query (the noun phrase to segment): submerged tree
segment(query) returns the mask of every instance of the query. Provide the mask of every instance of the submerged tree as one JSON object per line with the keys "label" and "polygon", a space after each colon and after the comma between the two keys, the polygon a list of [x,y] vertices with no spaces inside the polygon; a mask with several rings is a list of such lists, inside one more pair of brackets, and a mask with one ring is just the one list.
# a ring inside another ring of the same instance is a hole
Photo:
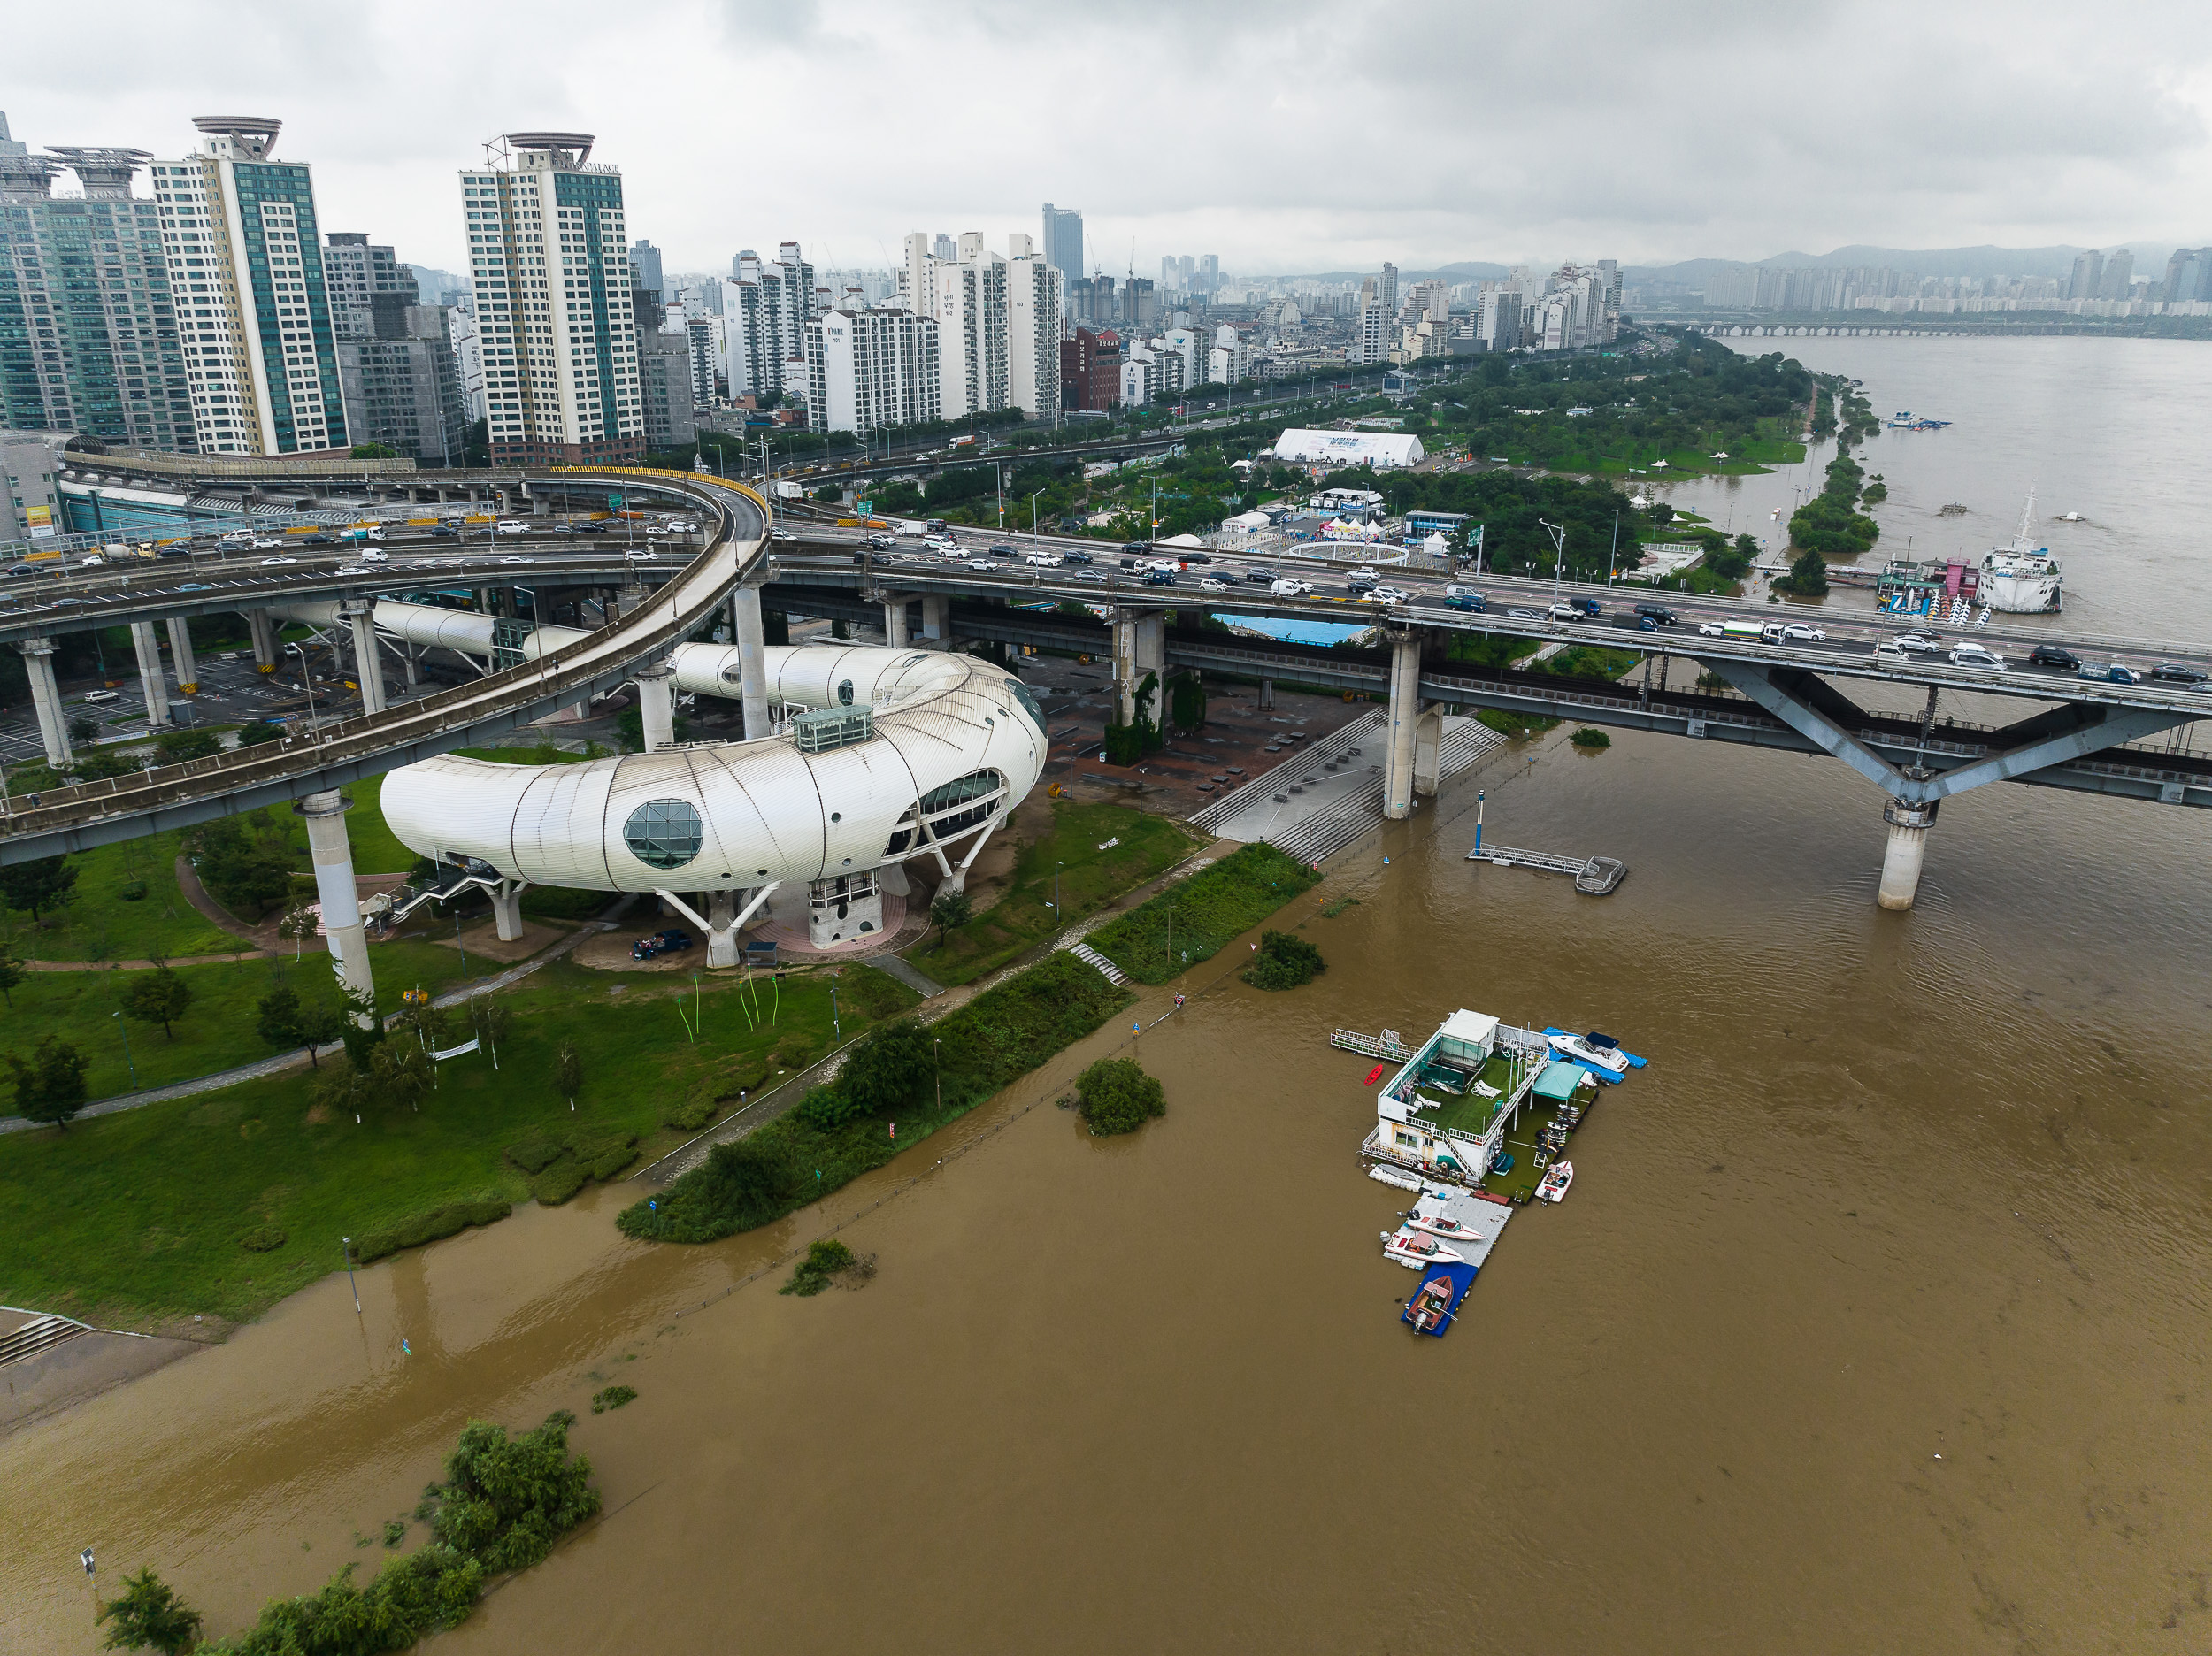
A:
{"label": "submerged tree", "polygon": [[150,1649],[168,1656],[180,1656],[198,1644],[204,1620],[150,1568],[145,1568],[125,1580],[122,1595],[100,1606],[96,1619],[99,1623],[115,1622],[108,1630],[102,1648],[111,1651]]}

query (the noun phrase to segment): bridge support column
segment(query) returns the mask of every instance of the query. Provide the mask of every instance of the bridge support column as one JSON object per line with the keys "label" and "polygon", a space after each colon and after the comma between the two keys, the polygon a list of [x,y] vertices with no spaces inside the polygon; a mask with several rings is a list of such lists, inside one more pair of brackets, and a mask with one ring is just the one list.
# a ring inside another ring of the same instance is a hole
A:
{"label": "bridge support column", "polygon": [[252,653],[257,668],[273,668],[276,663],[276,631],[267,610],[250,610],[244,612],[249,626]]}
{"label": "bridge support column", "polygon": [[745,738],[751,740],[772,734],[765,682],[764,628],[759,585],[747,581],[737,588],[732,599],[740,656],[741,708]]}
{"label": "bridge support column", "polygon": [[905,648],[910,644],[908,597],[903,594],[889,594],[882,600],[886,646],[891,648]]}
{"label": "bridge support column", "polygon": [[948,595],[941,594],[925,594],[922,599],[922,637],[939,651],[952,648]]}
{"label": "bridge support column", "polygon": [[1413,813],[1417,725],[1419,711],[1420,636],[1409,630],[1393,642],[1384,783],[1384,816],[1390,820],[1404,820]]}
{"label": "bridge support column", "polygon": [[520,939],[523,923],[519,904],[522,893],[526,887],[526,882],[520,880],[502,880],[498,886],[487,889],[493,908],[497,938],[504,943]]}
{"label": "bridge support column", "polygon": [[1263,678],[1260,680],[1257,704],[1262,710],[1271,709],[1274,706],[1274,680],[1271,678]]}
{"label": "bridge support column", "polygon": [[150,727],[157,728],[171,724],[165,679],[154,627],[151,622],[135,622],[130,627]]}
{"label": "bridge support column", "polygon": [[374,986],[356,888],[354,867],[343,816],[353,801],[335,789],[310,794],[293,808],[305,820],[323,926],[337,979],[344,994],[371,1009],[353,1013],[355,1023],[363,1029],[374,1027]]}
{"label": "bridge support column", "polygon": [[665,659],[641,666],[637,672],[644,748],[649,754],[674,742],[672,692],[674,671]]}
{"label": "bridge support column", "polygon": [[1914,802],[1893,797],[1884,807],[1884,819],[1887,826],[1887,837],[1877,900],[1882,908],[1902,911],[1913,908],[1923,868],[1927,832],[1937,816],[1939,801]]}
{"label": "bridge support column", "polygon": [[174,671],[180,691],[188,695],[197,691],[196,660],[188,629],[188,619],[178,617],[168,618],[167,628]]}
{"label": "bridge support column", "polygon": [[380,714],[386,709],[385,689],[375,633],[373,600],[347,600],[341,602],[339,614],[349,625],[354,656],[355,678],[360,688],[365,714]]}
{"label": "bridge support column", "polygon": [[1114,675],[1116,682],[1118,722],[1126,725],[1136,719],[1138,690],[1148,675],[1155,680],[1153,695],[1147,704],[1156,724],[1161,721],[1164,692],[1164,614],[1158,610],[1117,610],[1113,622]]}
{"label": "bridge support column", "polygon": [[1438,794],[1440,784],[1440,748],[1444,712],[1440,703],[1425,708],[1415,720],[1413,785],[1416,796],[1433,798]]}
{"label": "bridge support column", "polygon": [[26,639],[21,645],[39,728],[49,764],[58,770],[69,764],[73,757],[68,739],[67,724],[52,664],[53,643],[49,638],[36,637]]}

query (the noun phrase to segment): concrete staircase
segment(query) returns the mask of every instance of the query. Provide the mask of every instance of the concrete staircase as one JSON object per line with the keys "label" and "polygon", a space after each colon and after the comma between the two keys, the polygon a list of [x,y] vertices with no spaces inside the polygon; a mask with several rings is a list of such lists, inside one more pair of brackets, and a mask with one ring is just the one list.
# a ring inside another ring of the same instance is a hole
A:
{"label": "concrete staircase", "polygon": [[1125,975],[1111,961],[1086,944],[1079,942],[1071,946],[1068,952],[1076,958],[1094,968],[1117,987],[1125,987],[1128,980]]}

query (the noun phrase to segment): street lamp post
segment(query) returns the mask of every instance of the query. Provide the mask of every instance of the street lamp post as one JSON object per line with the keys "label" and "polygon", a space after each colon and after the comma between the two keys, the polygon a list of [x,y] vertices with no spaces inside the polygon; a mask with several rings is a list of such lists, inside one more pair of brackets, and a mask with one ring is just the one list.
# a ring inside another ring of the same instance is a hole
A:
{"label": "street lamp post", "polygon": [[1555,540],[1555,604],[1563,602],[1564,527],[1540,518],[1540,525],[1548,531]]}
{"label": "street lamp post", "polygon": [[936,1107],[938,1113],[941,1115],[941,1038],[933,1038],[933,1055]]}
{"label": "street lamp post", "polygon": [[111,1014],[118,1022],[127,1066],[134,1091],[137,1088],[134,1063],[131,1055],[127,1038],[127,1025],[121,1012],[118,1010]]}
{"label": "street lamp post", "polygon": [[1037,509],[1038,497],[1051,486],[1048,485],[1033,493],[1031,499],[1033,516],[1033,542],[1039,540]]}
{"label": "street lamp post", "polygon": [[303,681],[310,703],[311,729],[316,717],[311,686],[311,673],[308,656],[303,646],[296,642],[286,644],[285,648],[301,657]]}
{"label": "street lamp post", "polygon": [[361,1310],[355,1272],[350,1236],[342,1237],[342,1250],[350,1285],[357,1315]]}

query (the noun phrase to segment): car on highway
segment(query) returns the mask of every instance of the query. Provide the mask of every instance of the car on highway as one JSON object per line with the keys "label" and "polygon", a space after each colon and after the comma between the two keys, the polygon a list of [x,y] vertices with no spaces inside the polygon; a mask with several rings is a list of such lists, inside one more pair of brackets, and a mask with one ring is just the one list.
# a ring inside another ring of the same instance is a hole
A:
{"label": "car on highway", "polygon": [[388,555],[380,550],[369,547],[363,546],[354,548],[354,556],[363,562],[372,564],[388,561]]}
{"label": "car on highway", "polygon": [[19,561],[10,565],[7,573],[10,578],[30,577],[38,573],[38,567],[27,561]]}
{"label": "car on highway", "polygon": [[442,523],[434,526],[428,533],[432,538],[457,538],[460,532],[450,525]]}
{"label": "car on highway", "polygon": [[1458,611],[1480,614],[1486,612],[1486,602],[1482,594],[1478,593],[1463,593],[1445,597],[1442,601],[1443,607]]}
{"label": "car on highway", "polygon": [[634,548],[626,550],[624,556],[626,561],[656,561],[658,556],[656,550],[649,547]]}
{"label": "car on highway", "polygon": [[1174,565],[1162,565],[1154,567],[1146,572],[1145,579],[1147,584],[1163,586],[1173,586],[1178,584],[1178,575]]}
{"label": "car on highway", "polygon": [[922,544],[926,550],[946,553],[955,552],[958,549],[956,541],[949,535],[932,533],[925,536]]}
{"label": "car on highway", "polygon": [[215,589],[211,584],[192,582],[180,585],[175,590],[180,593],[204,592]]}
{"label": "car on highway", "polygon": [[1368,595],[1369,601],[1392,604],[1402,603],[1410,601],[1412,594],[1403,589],[1392,586],[1383,585],[1376,586]]}
{"label": "car on highway", "polygon": [[574,522],[570,525],[572,533],[580,534],[596,535],[603,533],[603,526],[594,519],[581,519]]}
{"label": "car on highway", "polygon": [[1950,651],[1947,658],[1952,665],[1982,671],[2006,671],[2007,664],[2003,657],[1982,645],[1970,641],[1962,641]]}
{"label": "car on highway", "polygon": [[[644,528],[644,533],[649,537],[655,538],[669,536],[673,532],[664,523],[648,523]],[[774,539],[789,540],[794,538],[788,531],[778,530],[774,532]]]}
{"label": "car on highway", "polygon": [[1547,618],[1543,613],[1526,608],[1514,608],[1506,612],[1508,618],[1533,621],[1541,621]]}
{"label": "car on highway", "polygon": [[1025,562],[1032,567],[1048,568],[1060,566],[1064,560],[1058,554],[1048,552],[1031,552],[1025,555]]}
{"label": "car on highway", "polygon": [[299,560],[290,556],[279,556],[264,558],[260,562],[262,567],[273,567],[296,564]]}
{"label": "car on highway", "polygon": [[1229,584],[1209,575],[1200,580],[1199,585],[1201,591],[1226,592],[1233,590]]}
{"label": "car on highway", "polygon": [[1824,630],[1808,624],[1795,623],[1770,623],[1763,629],[1762,637],[1764,641],[1771,643],[1809,641],[1826,641]]}
{"label": "car on highway", "polygon": [[530,564],[535,562],[534,556],[526,555],[518,555],[504,557],[500,560],[501,564]]}
{"label": "car on highway", "polygon": [[334,572],[344,575],[365,575],[375,572],[371,566],[362,564],[352,564],[337,567]]}
{"label": "car on highway", "polygon": [[1582,619],[1586,612],[1571,602],[1559,602],[1548,606],[1544,617],[1555,621],[1569,621]]}
{"label": "car on highway", "polygon": [[250,549],[269,549],[280,548],[288,543],[283,538],[274,537],[257,536],[250,540]]}
{"label": "car on highway", "polygon": [[971,557],[965,560],[968,568],[977,572],[997,572],[1000,566],[987,557]]}
{"label": "car on highway", "polygon": [[2193,686],[2207,682],[2208,675],[2205,671],[2185,663],[2162,662],[2151,666],[2147,676],[2154,680]]}
{"label": "car on highway", "polygon": [[1271,587],[1271,595],[1282,597],[1296,597],[1311,595],[1313,589],[1312,583],[1291,578],[1282,578],[1273,581]]}
{"label": "car on highway", "polygon": [[2040,643],[2029,653],[2028,661],[2031,665],[2062,671],[2072,671],[2079,669],[2081,662],[2072,652],[2055,645]]}
{"label": "car on highway", "polygon": [[1248,568],[1244,571],[1242,578],[1246,583],[1262,585],[1270,585],[1279,578],[1274,571],[1256,568]]}
{"label": "car on highway", "polygon": [[1380,583],[1378,579],[1356,576],[1347,581],[1347,592],[1355,598],[1363,598],[1372,593]]}
{"label": "car on highway", "polygon": [[1372,582],[1379,582],[1380,579],[1379,571],[1374,567],[1363,565],[1349,571],[1350,578],[1354,579],[1362,579]]}
{"label": "car on highway", "polygon": [[2121,663],[2113,663],[2101,666],[2085,663],[2078,670],[2077,677],[2080,679],[2131,685],[2140,682],[2140,675],[2133,670]]}
{"label": "car on highway", "polygon": [[1448,583],[1444,589],[1444,596],[1448,598],[1480,595],[1477,589],[1471,586],[1456,583]]}
{"label": "car on highway", "polygon": [[496,532],[503,534],[520,534],[528,533],[530,526],[526,520],[511,518],[498,520],[495,524]]}
{"label": "car on highway", "polygon": [[100,689],[87,693],[83,698],[85,702],[90,704],[100,704],[115,702],[120,700],[120,693],[113,690]]}
{"label": "car on highway", "polygon": [[337,544],[336,539],[327,534],[317,533],[298,538],[296,544],[303,546],[330,547]]}
{"label": "car on highway", "polygon": [[1909,655],[1930,655],[1940,653],[1943,648],[1940,639],[1933,634],[1914,632],[1909,632],[1892,640],[1886,648]]}
{"label": "car on highway", "polygon": [[1090,552],[1079,548],[1070,548],[1062,555],[1065,563],[1070,564],[1090,565],[1095,561]]}
{"label": "car on highway", "polygon": [[890,552],[897,549],[895,539],[888,536],[871,535],[866,538],[866,544],[869,548],[875,551]]}
{"label": "car on highway", "polygon": [[1658,628],[1678,625],[1680,619],[1672,610],[1663,605],[1647,603],[1640,603],[1635,606],[1635,613],[1638,617],[1653,621]]}

